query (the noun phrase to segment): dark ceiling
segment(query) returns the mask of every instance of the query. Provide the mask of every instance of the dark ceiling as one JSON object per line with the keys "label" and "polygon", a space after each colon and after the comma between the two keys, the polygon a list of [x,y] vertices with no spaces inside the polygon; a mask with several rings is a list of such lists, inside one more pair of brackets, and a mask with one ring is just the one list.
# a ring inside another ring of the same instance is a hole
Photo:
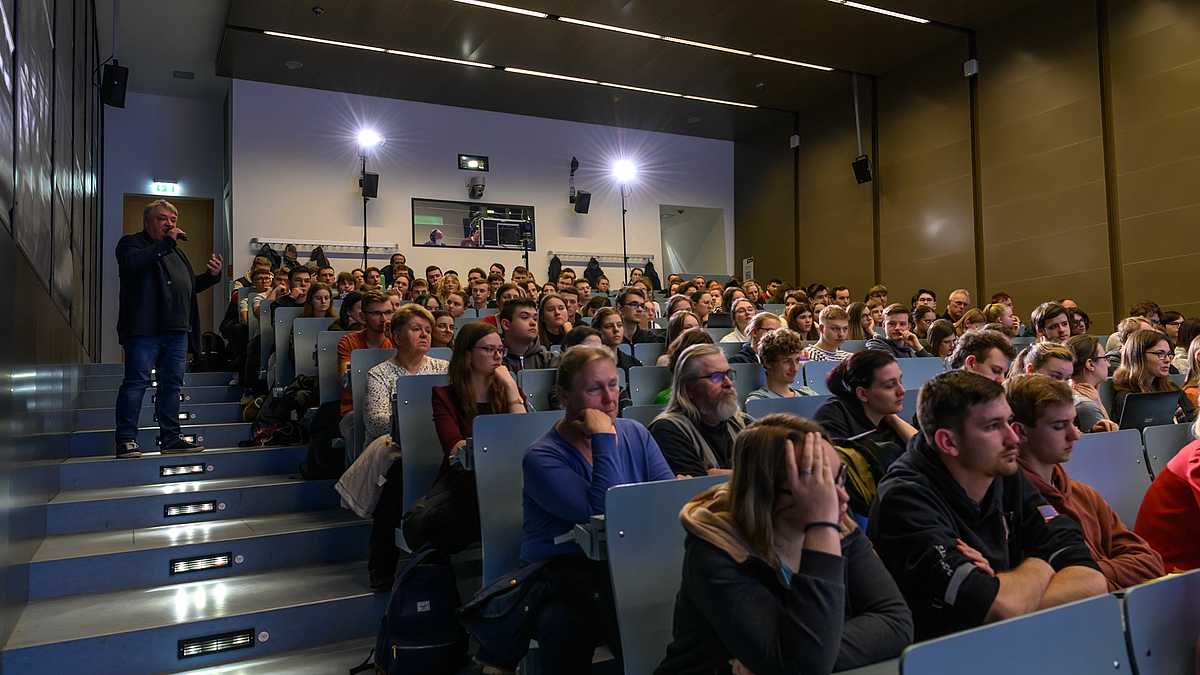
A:
{"label": "dark ceiling", "polygon": [[[977,28],[1033,0],[881,0],[875,4],[945,24],[919,24],[818,0],[625,0],[501,0],[502,4],[837,68],[827,72],[681,44],[440,0],[231,0],[217,66],[219,76],[722,139],[734,139],[799,110],[844,94],[849,107],[850,72],[879,74],[963,35],[953,27]],[[752,109],[446,63],[264,35],[267,30],[533,70],[758,105]],[[304,67],[289,70],[287,61],[299,61]]]}

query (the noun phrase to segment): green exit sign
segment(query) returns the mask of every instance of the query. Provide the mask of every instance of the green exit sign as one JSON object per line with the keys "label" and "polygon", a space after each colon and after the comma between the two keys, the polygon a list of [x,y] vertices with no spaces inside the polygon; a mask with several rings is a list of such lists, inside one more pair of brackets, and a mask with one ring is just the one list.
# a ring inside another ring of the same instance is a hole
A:
{"label": "green exit sign", "polygon": [[164,195],[177,195],[179,192],[179,187],[177,183],[171,182],[153,182],[151,188],[153,193]]}

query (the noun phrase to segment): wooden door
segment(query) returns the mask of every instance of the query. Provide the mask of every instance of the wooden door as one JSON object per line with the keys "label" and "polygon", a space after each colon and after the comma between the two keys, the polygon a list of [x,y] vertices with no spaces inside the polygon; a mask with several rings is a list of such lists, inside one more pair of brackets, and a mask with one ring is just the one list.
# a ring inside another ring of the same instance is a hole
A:
{"label": "wooden door", "polygon": [[[188,242],[179,242],[179,247],[186,255],[197,274],[204,272],[213,250],[214,201],[210,199],[175,197],[167,200],[179,210],[177,226],[187,234]],[[123,208],[123,234],[137,233],[143,229],[143,212],[146,205],[161,197],[145,194],[125,194]],[[198,299],[201,332],[214,330],[213,306],[215,293],[219,292],[219,286],[199,294]],[[226,306],[223,298],[221,307]]]}

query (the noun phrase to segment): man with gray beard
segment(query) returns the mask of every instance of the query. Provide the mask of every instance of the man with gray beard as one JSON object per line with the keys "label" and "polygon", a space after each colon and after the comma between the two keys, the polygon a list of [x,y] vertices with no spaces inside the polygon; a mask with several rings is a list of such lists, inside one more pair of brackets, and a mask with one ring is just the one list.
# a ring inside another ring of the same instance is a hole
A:
{"label": "man with gray beard", "polygon": [[676,475],[695,476],[731,473],[734,439],[753,420],[740,411],[733,383],[736,374],[730,367],[720,348],[713,344],[699,344],[685,349],[675,368],[669,403],[664,411],[650,423],[649,429],[668,464]]}

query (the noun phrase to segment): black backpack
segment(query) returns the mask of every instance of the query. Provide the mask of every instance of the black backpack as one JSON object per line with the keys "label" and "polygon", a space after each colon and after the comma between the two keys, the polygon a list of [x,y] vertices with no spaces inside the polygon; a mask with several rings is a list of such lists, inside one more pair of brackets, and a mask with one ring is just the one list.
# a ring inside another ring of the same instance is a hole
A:
{"label": "black backpack", "polygon": [[231,352],[223,337],[215,332],[209,331],[201,334],[200,353],[195,355],[192,366],[192,372],[220,372],[232,370]]}
{"label": "black backpack", "polygon": [[427,544],[418,550],[397,577],[386,613],[382,620],[374,652],[376,669],[388,675],[450,675],[467,665],[468,635],[457,621],[456,612],[461,604],[455,574],[447,554],[433,546]]}
{"label": "black backpack", "polygon": [[333,447],[333,440],[341,438],[339,424],[341,418],[340,409],[340,399],[324,403],[320,406],[309,427],[310,440],[306,459],[299,468],[302,477],[308,480],[320,480],[341,477],[346,468],[346,449]]}

